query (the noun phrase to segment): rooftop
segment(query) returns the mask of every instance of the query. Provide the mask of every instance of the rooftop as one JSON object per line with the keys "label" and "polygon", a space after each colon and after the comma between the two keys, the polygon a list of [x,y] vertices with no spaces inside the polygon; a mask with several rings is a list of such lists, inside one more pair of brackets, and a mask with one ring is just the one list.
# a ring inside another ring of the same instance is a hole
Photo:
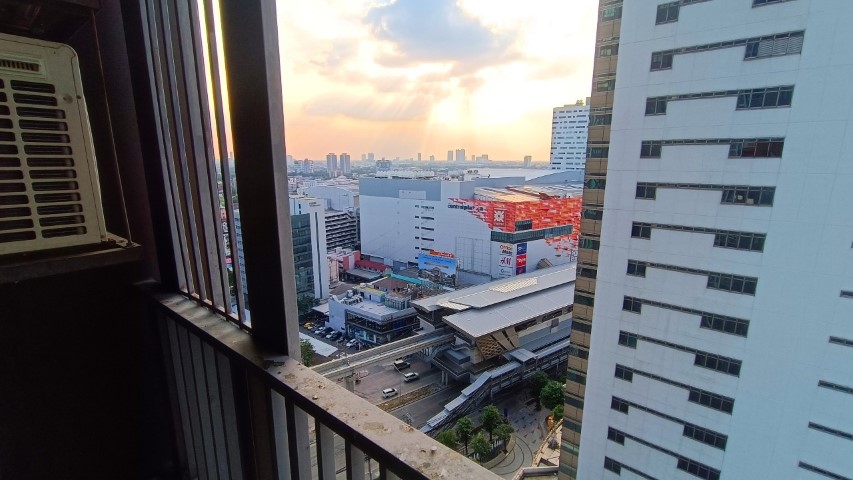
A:
{"label": "rooftop", "polygon": [[555,310],[572,302],[576,272],[576,263],[534,271],[517,276],[414,301],[412,306],[427,311],[434,311],[444,308],[458,311],[444,317],[444,321],[456,329],[474,338],[515,325],[529,319]]}

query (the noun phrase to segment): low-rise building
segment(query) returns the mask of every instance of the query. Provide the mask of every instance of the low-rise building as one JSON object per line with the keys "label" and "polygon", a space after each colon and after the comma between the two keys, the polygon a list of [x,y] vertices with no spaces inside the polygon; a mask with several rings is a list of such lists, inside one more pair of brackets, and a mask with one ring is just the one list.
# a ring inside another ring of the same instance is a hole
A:
{"label": "low-rise building", "polygon": [[411,294],[406,292],[393,289],[386,291],[367,284],[362,284],[343,294],[329,297],[329,320],[327,325],[337,331],[345,332],[347,337],[354,338],[371,345],[382,345],[409,336],[419,323],[415,309],[410,306]]}

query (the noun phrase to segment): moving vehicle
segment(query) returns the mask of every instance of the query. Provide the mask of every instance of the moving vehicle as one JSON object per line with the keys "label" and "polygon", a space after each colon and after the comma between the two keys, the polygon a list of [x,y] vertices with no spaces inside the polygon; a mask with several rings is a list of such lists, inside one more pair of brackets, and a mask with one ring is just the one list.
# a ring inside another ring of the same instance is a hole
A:
{"label": "moving vehicle", "polygon": [[397,389],[393,388],[387,388],[382,391],[382,397],[387,399],[388,398],[392,397],[398,394],[398,393]]}
{"label": "moving vehicle", "polygon": [[403,374],[404,382],[408,383],[409,382],[414,381],[419,379],[419,374],[415,372],[411,372]]}
{"label": "moving vehicle", "polygon": [[401,359],[396,359],[398,360],[395,360],[393,365],[398,371],[409,368],[411,365],[407,362]]}

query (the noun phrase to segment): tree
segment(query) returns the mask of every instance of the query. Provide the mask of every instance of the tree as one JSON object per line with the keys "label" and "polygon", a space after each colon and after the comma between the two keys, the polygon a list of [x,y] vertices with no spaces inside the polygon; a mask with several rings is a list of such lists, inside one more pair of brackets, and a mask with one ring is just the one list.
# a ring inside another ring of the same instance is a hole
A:
{"label": "tree", "polygon": [[564,413],[564,408],[562,404],[558,404],[553,410],[553,418],[554,424],[555,424],[560,421],[563,417]]}
{"label": "tree", "polygon": [[468,417],[463,417],[456,423],[455,428],[455,432],[457,437],[459,441],[463,443],[465,448],[465,454],[468,455],[468,446],[472,436],[473,429],[473,425],[471,421]]}
{"label": "tree", "polygon": [[470,442],[472,451],[476,456],[478,460],[483,457],[487,455],[491,452],[492,448],[491,443],[487,440],[482,432],[478,432],[476,436]]}
{"label": "tree", "polygon": [[232,268],[228,268],[227,271],[229,286],[230,296],[236,296],[236,277],[234,272]]}
{"label": "tree", "polygon": [[301,340],[300,343],[301,354],[303,365],[307,366],[311,366],[313,362],[315,351],[313,345],[309,341],[305,340]]}
{"label": "tree", "polygon": [[498,408],[494,405],[487,405],[480,416],[480,421],[484,430],[488,432],[490,442],[493,438],[493,432],[495,428],[502,420]]}
{"label": "tree", "polygon": [[494,435],[496,439],[500,441],[503,445],[507,444],[514,430],[508,423],[502,423],[496,426],[494,430]]}
{"label": "tree", "polygon": [[310,312],[313,307],[318,305],[319,301],[311,295],[307,294],[303,294],[297,298],[297,302],[298,314],[301,316],[306,314]]}
{"label": "tree", "polygon": [[449,430],[442,431],[436,438],[439,442],[448,447],[455,450],[457,444],[457,440],[456,435],[453,430],[447,429]]}
{"label": "tree", "polygon": [[554,409],[559,404],[563,402],[564,393],[563,392],[563,385],[555,381],[549,381],[542,389],[540,395],[540,402],[545,408]]}
{"label": "tree", "polygon": [[542,372],[538,372],[529,378],[528,382],[531,390],[531,394],[536,400],[536,409],[539,410],[541,409],[540,398],[541,391],[544,386],[548,383],[549,379],[546,373]]}

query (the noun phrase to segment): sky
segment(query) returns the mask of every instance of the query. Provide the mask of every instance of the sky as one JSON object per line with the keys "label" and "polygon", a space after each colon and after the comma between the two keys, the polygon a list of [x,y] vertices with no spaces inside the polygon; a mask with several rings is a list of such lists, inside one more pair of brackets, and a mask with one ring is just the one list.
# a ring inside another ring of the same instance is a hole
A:
{"label": "sky", "polygon": [[447,151],[465,147],[467,156],[487,154],[491,160],[519,160],[530,154],[535,162],[548,162],[552,109],[588,97],[590,90],[598,0],[330,0],[278,1],[278,11],[287,153],[297,158],[323,159],[327,153],[348,152],[355,161],[368,151],[392,159],[434,155],[438,161],[446,159]]}

